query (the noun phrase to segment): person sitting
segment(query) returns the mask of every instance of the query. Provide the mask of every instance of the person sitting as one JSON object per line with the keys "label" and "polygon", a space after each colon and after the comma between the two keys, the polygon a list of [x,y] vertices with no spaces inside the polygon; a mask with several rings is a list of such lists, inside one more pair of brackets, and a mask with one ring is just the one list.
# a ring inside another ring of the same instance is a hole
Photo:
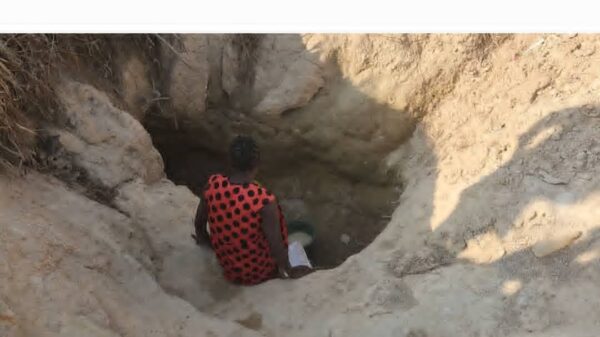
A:
{"label": "person sitting", "polygon": [[254,140],[247,136],[237,136],[230,145],[230,156],[233,173],[229,176],[222,174],[215,174],[210,176],[202,194],[195,218],[195,235],[191,235],[199,245],[208,244],[212,247],[227,280],[241,285],[255,285],[276,277],[287,278],[300,278],[313,270],[306,266],[291,267],[288,255],[287,227],[284,216],[275,196],[268,190],[255,181],[260,157],[259,148]]}

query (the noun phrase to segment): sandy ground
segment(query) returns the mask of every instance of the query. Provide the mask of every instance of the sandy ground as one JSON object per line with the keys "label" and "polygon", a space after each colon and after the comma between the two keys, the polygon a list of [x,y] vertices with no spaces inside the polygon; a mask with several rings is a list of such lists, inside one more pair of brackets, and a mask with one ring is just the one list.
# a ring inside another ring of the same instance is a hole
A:
{"label": "sandy ground", "polygon": [[[404,178],[405,186],[391,220],[371,245],[333,270],[319,272],[297,281],[274,280],[253,288],[232,287],[223,281],[211,253],[195,246],[189,237],[196,198],[187,188],[174,185],[162,176],[162,162],[144,129],[126,112],[115,108],[106,95],[86,85],[70,81],[63,90],[73,128],[56,131],[66,152],[59,157],[85,169],[91,182],[110,187],[116,196],[109,206],[93,201],[69,183],[35,172],[23,177],[0,177],[0,331],[3,336],[385,336],[596,336],[599,326],[600,228],[600,114],[596,95],[600,85],[597,52],[600,42],[595,35],[525,35],[507,38],[478,57],[470,57],[456,69],[450,65],[463,51],[456,42],[466,37],[429,37],[422,45],[419,65],[438,64],[449,68],[430,78],[421,96],[413,95],[407,106],[424,108],[409,139],[380,157],[379,163]],[[338,49],[338,56],[355,55],[339,65],[346,79],[364,95],[380,102],[392,91],[399,76],[386,77],[398,56],[379,48],[388,45],[384,37],[339,37],[302,36],[308,48],[316,44],[322,53]],[[353,62],[362,55],[365,60],[362,69]],[[402,52],[421,42],[415,37]],[[482,49],[466,49],[469,54]]]}

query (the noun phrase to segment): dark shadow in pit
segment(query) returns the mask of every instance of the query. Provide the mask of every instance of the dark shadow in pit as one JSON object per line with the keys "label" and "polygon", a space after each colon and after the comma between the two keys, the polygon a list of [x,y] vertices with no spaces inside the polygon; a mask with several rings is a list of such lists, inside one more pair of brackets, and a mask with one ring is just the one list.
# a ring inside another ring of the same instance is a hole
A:
{"label": "dark shadow in pit", "polygon": [[[402,188],[401,180],[395,173],[389,174],[378,169],[387,154],[395,149],[409,137],[417,122],[405,112],[397,111],[368,97],[342,76],[336,61],[332,60],[326,68],[325,75],[327,82],[306,107],[287,111],[280,115],[277,125],[286,127],[282,129],[271,128],[267,122],[252,118],[233,110],[237,103],[211,109],[204,113],[202,122],[180,120],[178,130],[174,129],[170,120],[155,115],[145,121],[154,143],[164,158],[168,177],[177,184],[185,185],[198,195],[208,176],[217,172],[227,172],[227,144],[236,135],[242,133],[253,135],[259,143],[263,160],[258,180],[277,195],[288,221],[299,218],[311,222],[316,228],[316,240],[307,251],[316,267],[331,268],[343,263],[346,258],[361,251],[378,235],[388,222]],[[338,116],[329,116],[326,112],[338,106],[342,98],[347,110],[338,111]],[[319,63],[317,52],[301,54],[313,63]],[[300,36],[293,36],[288,43],[304,46]],[[341,138],[349,144],[337,144]],[[190,113],[181,113],[177,116],[186,116]],[[335,93],[342,93],[344,97],[338,97]]]}
{"label": "dark shadow in pit", "polygon": [[[306,250],[315,266],[322,268],[331,268],[340,264],[349,256],[358,252],[368,245],[379,233],[390,219],[385,216],[393,212],[393,202],[399,193],[395,186],[375,185],[358,181],[352,181],[337,175],[321,163],[304,162],[285,169],[263,165],[257,179],[278,196],[288,223],[293,220],[304,220],[315,225],[317,233],[315,242]],[[228,160],[222,154],[212,153],[203,148],[176,146],[171,147],[156,141],[156,146],[164,157],[166,174],[175,184],[188,186],[192,192],[199,196],[209,176],[215,173],[229,173]],[[344,242],[344,237],[350,241]]]}
{"label": "dark shadow in pit", "polygon": [[[273,170],[268,166],[263,168],[259,174],[258,180],[270,189],[278,196],[288,222],[295,220],[303,220],[316,225],[316,240],[306,251],[315,265],[322,268],[334,267],[342,263],[348,256],[361,250],[371,242],[389,220],[385,215],[390,214],[393,209],[392,201],[397,197],[398,191],[392,186],[375,186],[361,182],[352,182],[331,172],[318,163],[304,163],[289,171],[281,170]],[[158,146],[165,159],[165,167],[168,177],[176,184],[188,186],[199,197],[210,174],[228,172],[227,160],[218,154],[208,152],[203,149],[187,149],[179,146],[174,149],[166,149]],[[356,198],[351,194],[363,192],[373,198],[367,201]],[[342,241],[342,235],[350,242]],[[367,206],[366,201],[372,202]]]}

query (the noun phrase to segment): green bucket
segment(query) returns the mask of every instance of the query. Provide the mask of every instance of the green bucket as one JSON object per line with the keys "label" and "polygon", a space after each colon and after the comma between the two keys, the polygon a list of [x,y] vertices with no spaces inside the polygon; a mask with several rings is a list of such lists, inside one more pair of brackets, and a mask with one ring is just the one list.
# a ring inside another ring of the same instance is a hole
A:
{"label": "green bucket", "polygon": [[313,226],[309,223],[305,221],[299,220],[295,220],[288,223],[288,240],[290,243],[294,241],[299,241],[304,248],[308,247],[314,242],[315,236],[315,231]]}

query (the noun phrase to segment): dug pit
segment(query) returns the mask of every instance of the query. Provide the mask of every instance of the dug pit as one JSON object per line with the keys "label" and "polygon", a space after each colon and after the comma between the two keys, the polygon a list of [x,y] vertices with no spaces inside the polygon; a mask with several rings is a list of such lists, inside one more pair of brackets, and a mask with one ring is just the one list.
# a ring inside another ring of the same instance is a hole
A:
{"label": "dug pit", "polygon": [[[332,268],[341,264],[350,256],[359,252],[373,241],[389,221],[389,216],[397,204],[401,183],[395,179],[375,183],[370,179],[346,176],[328,165],[305,156],[287,156],[280,158],[276,154],[293,152],[293,149],[282,149],[271,151],[263,149],[261,156],[269,158],[261,164],[257,180],[277,196],[288,222],[295,220],[305,220],[315,227],[315,240],[307,249],[307,254],[316,268]],[[176,184],[185,185],[199,196],[210,174],[228,172],[227,143],[223,142],[218,152],[198,144],[202,142],[190,141],[190,137],[164,127],[169,123],[159,122],[146,125],[153,138],[154,144],[163,156],[167,176]]]}

